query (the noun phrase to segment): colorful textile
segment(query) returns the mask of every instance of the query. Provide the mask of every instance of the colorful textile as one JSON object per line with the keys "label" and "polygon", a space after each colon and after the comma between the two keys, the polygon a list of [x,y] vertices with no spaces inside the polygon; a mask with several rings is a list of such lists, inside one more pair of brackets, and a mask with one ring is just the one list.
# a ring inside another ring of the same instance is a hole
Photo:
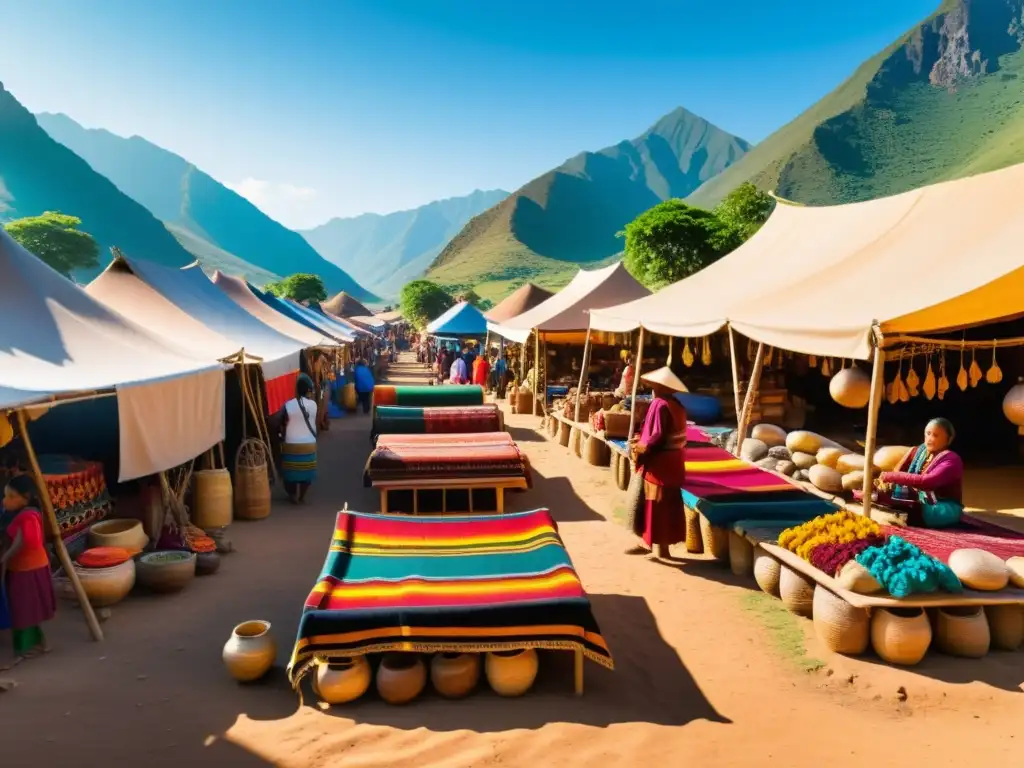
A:
{"label": "colorful textile", "polygon": [[978,548],[989,552],[1005,560],[1015,556],[1024,556],[1024,534],[965,515],[958,524],[948,528],[936,529],[913,527],[883,527],[884,531],[891,535],[898,535],[944,563],[948,563],[949,555],[955,550],[965,548]]}
{"label": "colorful textile", "polygon": [[490,368],[490,364],[484,355],[480,355],[473,361],[472,376],[472,383],[483,387],[487,384]]}
{"label": "colorful textile", "polygon": [[929,593],[941,590],[953,593],[963,592],[963,585],[948,566],[897,535],[891,535],[882,545],[868,548],[856,557],[856,561],[870,572],[892,597],[900,598],[919,593]]}
{"label": "colorful textile", "polygon": [[111,514],[113,503],[107,488],[102,463],[86,461],[69,456],[51,454],[38,456],[40,466],[54,509],[56,519],[66,548],[73,555],[83,550],[86,544],[88,530],[91,525],[104,519]]}
{"label": "colorful textile", "polygon": [[16,656],[22,656],[33,650],[42,646],[44,642],[44,638],[41,627],[37,625],[20,629],[16,628],[12,630],[13,649]]}
{"label": "colorful textile", "polygon": [[285,483],[292,483],[296,484],[313,482],[316,478],[317,460],[317,448],[315,443],[284,443],[282,447],[282,476]]}
{"label": "colorful textile", "polygon": [[267,399],[267,414],[276,414],[288,400],[293,399],[296,395],[296,385],[299,374],[298,370],[290,373],[265,381],[265,387]]}
{"label": "colorful textile", "polygon": [[18,551],[11,556],[6,565],[8,572],[25,572],[49,568],[49,559],[45,546],[42,517],[41,513],[33,507],[27,507],[16,513],[4,532],[7,541],[14,542],[20,535],[21,541]]}
{"label": "colorful textile", "polygon": [[501,431],[501,418],[497,406],[488,404],[478,406],[422,407],[379,406],[374,415],[372,433],[374,437],[381,434],[437,434],[495,432]]}
{"label": "colorful textile", "polygon": [[687,444],[685,409],[676,402],[658,396],[653,402],[645,417],[640,437],[635,446],[635,461],[644,479],[647,500],[656,500],[661,498],[660,488],[680,488],[685,478],[684,451]]}
{"label": "colorful textile", "polygon": [[53,618],[56,610],[56,601],[49,566],[29,571],[7,571],[5,584],[11,625],[13,629],[24,629],[41,624]]}
{"label": "colorful textile", "polygon": [[830,576],[835,576],[844,565],[868,548],[883,545],[887,539],[881,535],[871,535],[848,542],[833,541],[816,545],[810,553],[809,561],[814,567]]}
{"label": "colorful textile", "polygon": [[532,482],[528,460],[507,432],[465,434],[381,435],[367,461],[364,476],[364,484],[369,487],[374,481],[449,478],[500,477],[525,477],[529,486]]}
{"label": "colorful textile", "polygon": [[[373,402],[375,406],[439,407],[481,405],[485,402],[483,388],[476,386],[447,387],[443,386],[406,386],[376,385],[373,391]],[[449,372],[444,368],[444,373]]]}
{"label": "colorful textile", "polygon": [[590,603],[547,509],[498,516],[459,516],[440,518],[369,514],[345,511],[338,514],[330,549],[317,583],[306,600],[288,670],[290,682],[297,687],[316,659],[328,659],[389,651],[418,652],[481,652],[530,648],[576,650],[611,670],[613,660],[593,615]]}

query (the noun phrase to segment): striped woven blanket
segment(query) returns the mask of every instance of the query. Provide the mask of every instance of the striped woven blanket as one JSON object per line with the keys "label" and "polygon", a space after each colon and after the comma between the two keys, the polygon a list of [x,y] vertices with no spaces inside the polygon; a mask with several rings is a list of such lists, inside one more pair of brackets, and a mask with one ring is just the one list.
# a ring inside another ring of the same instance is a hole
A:
{"label": "striped woven blanket", "polygon": [[487,433],[428,435],[381,435],[376,446],[368,458],[364,474],[364,484],[369,487],[374,481],[437,478],[525,477],[528,485],[533,485],[529,462],[507,432]]}
{"label": "striped woven blanket", "polygon": [[288,670],[290,682],[297,687],[316,659],[328,659],[391,651],[422,652],[479,652],[528,648],[578,650],[597,663],[613,669],[612,657],[593,615],[589,601],[547,509],[500,516],[463,516],[440,518],[369,514],[345,511],[338,514],[328,556],[314,588],[306,600]]}
{"label": "striped woven blanket", "polygon": [[376,385],[373,391],[373,406],[438,407],[480,405],[484,404],[484,392],[482,387],[474,385],[410,386]]}
{"label": "striped woven blanket", "polygon": [[425,407],[378,406],[375,411],[372,432],[373,439],[382,434],[439,434],[493,432],[501,431],[502,421],[498,406],[491,404],[474,406]]}

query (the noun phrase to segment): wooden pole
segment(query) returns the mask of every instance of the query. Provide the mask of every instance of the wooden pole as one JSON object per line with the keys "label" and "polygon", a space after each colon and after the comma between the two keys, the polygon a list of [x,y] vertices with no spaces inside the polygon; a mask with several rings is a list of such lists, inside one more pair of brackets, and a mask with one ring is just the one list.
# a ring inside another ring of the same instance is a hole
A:
{"label": "wooden pole", "polygon": [[577,399],[575,407],[574,421],[578,423],[579,421],[581,396],[583,392],[584,384],[586,382],[591,352],[591,338],[589,328],[588,328],[581,366],[581,370],[577,393]]}
{"label": "wooden pole", "polygon": [[863,494],[862,515],[871,518],[873,481],[872,470],[872,462],[876,447],[876,441],[879,411],[884,387],[884,351],[879,345],[874,348],[874,356],[871,380],[871,389],[868,407],[868,417],[865,440],[865,470],[862,490]]}
{"label": "wooden pole", "polygon": [[540,403],[540,415],[546,415],[547,385],[548,387],[548,372],[547,368],[548,364],[547,345],[546,339],[542,340],[541,355],[543,377],[540,389],[541,394]]}
{"label": "wooden pole", "polygon": [[739,427],[739,420],[742,413],[742,406],[740,396],[739,370],[733,329],[729,325],[728,330],[728,335],[730,351],[732,375],[734,391],[734,401],[737,424]]}
{"label": "wooden pole", "polygon": [[741,415],[738,425],[738,434],[736,451],[739,455],[749,425],[749,420],[756,394],[759,386],[765,351],[764,343],[759,343],[757,349],[750,380],[744,401]]}
{"label": "wooden pole", "polygon": [[75,570],[63,542],[48,489],[29,435],[24,410],[18,410],[17,415],[18,424],[43,507],[43,514],[52,536],[56,554],[72,586],[86,619],[91,634],[94,640],[103,642],[104,636],[94,611]]}
{"label": "wooden pole", "polygon": [[669,335],[668,344],[668,352],[666,360],[666,366],[671,366],[673,355],[673,347],[674,337]]}
{"label": "wooden pole", "polygon": [[532,411],[533,415],[538,415],[538,390],[540,375],[540,337],[539,332],[535,328],[534,333],[534,370],[533,395],[533,407]]}
{"label": "wooden pole", "polygon": [[633,438],[636,426],[636,416],[637,404],[636,400],[641,371],[644,349],[644,344],[645,338],[644,329],[642,325],[639,331],[638,350],[635,365],[635,369],[632,386],[631,399],[631,409],[629,430],[627,438],[627,442]]}

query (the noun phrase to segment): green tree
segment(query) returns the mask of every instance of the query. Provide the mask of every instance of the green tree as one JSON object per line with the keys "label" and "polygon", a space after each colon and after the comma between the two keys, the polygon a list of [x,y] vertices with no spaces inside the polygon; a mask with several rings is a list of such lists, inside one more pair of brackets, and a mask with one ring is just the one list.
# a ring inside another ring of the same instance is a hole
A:
{"label": "green tree", "polygon": [[98,268],[99,246],[91,235],[78,229],[82,222],[79,218],[57,212],[46,211],[42,215],[17,219],[6,224],[5,229],[19,244],[66,277],[70,277],[72,270]]}
{"label": "green tree", "polygon": [[479,295],[470,287],[459,296],[459,300],[466,302],[477,308],[481,308],[483,301]]}
{"label": "green tree", "polygon": [[669,199],[641,214],[617,235],[625,238],[625,266],[637,280],[654,289],[681,280],[699,271],[736,246],[739,242],[735,233],[712,212],[691,206],[678,199]]}
{"label": "green tree", "polygon": [[421,328],[455,304],[454,298],[440,286],[428,280],[421,279],[410,282],[402,288],[399,299],[399,306],[406,320],[416,327]]}
{"label": "green tree", "polygon": [[755,234],[766,221],[774,209],[775,201],[770,195],[760,190],[752,182],[746,182],[735,188],[713,211],[724,224],[735,231],[741,243]]}
{"label": "green tree", "polygon": [[322,280],[318,275],[310,273],[296,273],[281,280],[269,283],[263,287],[266,291],[278,297],[291,299],[298,302],[322,302],[326,300],[327,296],[326,290]]}

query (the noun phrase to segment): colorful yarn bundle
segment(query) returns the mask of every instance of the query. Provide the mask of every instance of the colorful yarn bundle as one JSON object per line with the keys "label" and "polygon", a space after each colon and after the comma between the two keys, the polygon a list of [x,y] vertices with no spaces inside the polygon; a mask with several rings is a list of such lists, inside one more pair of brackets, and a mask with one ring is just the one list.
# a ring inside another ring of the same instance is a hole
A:
{"label": "colorful yarn bundle", "polygon": [[787,529],[780,534],[778,542],[780,546],[798,555],[801,559],[810,562],[811,554],[818,546],[826,544],[846,544],[871,536],[880,536],[881,530],[877,523],[866,517],[847,511],[841,511],[815,518],[807,523]]}
{"label": "colorful yarn bundle", "polygon": [[216,551],[216,543],[214,539],[206,534],[202,529],[190,524],[186,529],[183,537],[186,548],[195,553],[208,553]]}
{"label": "colorful yarn bundle", "polygon": [[963,588],[959,580],[949,567],[899,536],[890,536],[883,545],[869,548],[855,558],[893,597],[901,598],[916,593],[936,592],[940,589],[950,592],[961,592]]}
{"label": "colorful yarn bundle", "polygon": [[809,562],[823,572],[831,576],[836,575],[843,566],[867,549],[883,545],[887,539],[884,535],[871,535],[851,542],[840,543],[834,542],[818,545],[811,553]]}

